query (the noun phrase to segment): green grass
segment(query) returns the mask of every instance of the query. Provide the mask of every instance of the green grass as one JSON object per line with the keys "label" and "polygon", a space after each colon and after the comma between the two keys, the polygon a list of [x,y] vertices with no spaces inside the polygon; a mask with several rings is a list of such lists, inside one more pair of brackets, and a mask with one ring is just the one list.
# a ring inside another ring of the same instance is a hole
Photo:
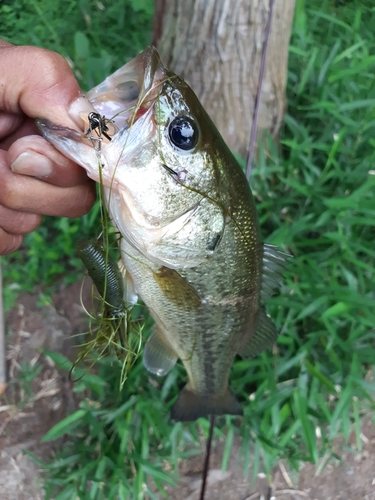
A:
{"label": "green grass", "polygon": [[[261,467],[268,473],[279,458],[286,458],[293,467],[301,460],[317,462],[325,454],[333,456],[332,439],[339,437],[348,445],[350,432],[355,431],[357,447],[361,447],[360,430],[361,417],[374,407],[375,332],[374,327],[375,293],[375,204],[373,200],[375,187],[375,9],[370,2],[305,2],[298,0],[290,51],[288,89],[288,109],[281,135],[281,151],[269,140],[267,156],[262,149],[250,182],[255,194],[263,234],[266,241],[279,245],[295,255],[280,294],[269,302],[268,310],[281,332],[276,349],[249,361],[238,360],[232,368],[231,385],[245,407],[244,419],[220,418],[214,435],[226,439],[223,466],[227,466],[231,442],[235,433],[242,435],[244,468],[246,475],[251,462],[253,478]],[[208,421],[204,419],[188,426],[169,422],[168,409],[185,377],[182,367],[176,367],[164,380],[150,376],[139,361],[133,368],[122,392],[118,391],[121,367],[115,360],[103,359],[98,363],[96,375],[86,374],[74,389],[90,397],[81,401],[80,408],[48,433],[45,439],[55,439],[66,434],[69,438],[54,461],[45,465],[47,498],[59,489],[58,499],[79,497],[85,499],[146,498],[151,477],[162,493],[164,484],[174,480],[177,463],[198,446],[200,432],[208,433]],[[96,18],[94,1],[91,24],[80,14],[89,3],[61,2],[71,6],[71,23],[56,22],[50,13],[40,14],[38,29],[30,33],[35,4],[43,11],[44,2],[31,2],[14,24],[9,13],[9,40],[22,43],[27,40],[57,50],[71,58],[84,86],[97,81],[94,69],[83,66],[84,54],[102,62],[100,79],[147,44],[150,31],[150,2],[143,11],[133,12],[122,27],[117,24],[116,9],[131,9],[132,2],[112,2],[110,9],[100,12],[100,24]],[[21,283],[31,288],[35,282],[51,282],[63,272],[77,267],[73,246],[77,238],[95,231],[96,219],[90,214],[78,221],[50,220],[39,231],[28,237],[23,252],[7,259],[6,283]],[[40,250],[46,241],[53,243],[50,257]],[[61,365],[65,361],[56,354],[50,354]],[[135,22],[136,16],[142,16],[143,24]]]}

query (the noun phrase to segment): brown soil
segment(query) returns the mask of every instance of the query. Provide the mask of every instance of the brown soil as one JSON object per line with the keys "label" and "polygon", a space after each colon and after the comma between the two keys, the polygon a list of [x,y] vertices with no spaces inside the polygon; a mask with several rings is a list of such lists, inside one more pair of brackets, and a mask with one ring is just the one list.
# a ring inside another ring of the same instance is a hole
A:
{"label": "brown soil", "polygon": [[[9,379],[5,393],[0,396],[0,500],[38,500],[43,498],[41,473],[37,465],[24,451],[28,450],[42,460],[48,460],[54,452],[53,443],[42,444],[40,440],[50,428],[76,408],[72,387],[65,375],[59,372],[48,358],[41,354],[41,349],[58,351],[69,357],[74,357],[72,336],[85,330],[85,317],[80,302],[81,283],[77,283],[62,290],[53,297],[53,305],[38,306],[38,295],[21,295],[17,304],[6,316],[8,373]],[[90,293],[90,283],[86,283],[84,292],[87,301]],[[35,371],[38,366],[43,367],[39,374]]]}
{"label": "brown soil", "polygon": [[[272,486],[270,487],[266,478],[263,474],[259,475],[255,484],[251,485],[249,478],[244,480],[243,467],[239,459],[240,453],[240,443],[238,439],[234,441],[232,452],[227,472],[222,472],[221,467],[224,445],[219,443],[214,449],[210,463],[211,468],[206,493],[205,500],[346,500],[375,500],[375,426],[369,422],[364,425],[362,430],[363,446],[361,453],[345,452],[341,453],[341,462],[327,464],[324,469],[324,457],[318,466],[311,464],[301,464],[299,474],[287,471],[284,463],[280,463],[273,471]],[[178,489],[166,488],[170,495],[169,500],[198,500],[201,486],[201,473],[204,457],[203,453],[188,460],[182,467],[183,478]]]}
{"label": "brown soil", "polygon": [[[6,391],[0,398],[0,500],[38,500],[43,498],[41,473],[38,467],[24,451],[28,450],[43,460],[48,460],[54,452],[53,443],[40,443],[41,437],[57,422],[75,409],[77,404],[74,398],[71,385],[40,352],[41,348],[59,351],[71,358],[75,355],[71,336],[85,330],[85,317],[80,302],[80,282],[59,291],[53,298],[53,305],[37,306],[38,296],[22,295],[17,304],[7,315],[7,329],[8,367],[10,378]],[[375,500],[375,427],[369,420],[362,428],[362,453],[341,452],[341,462],[336,464],[331,462],[325,466],[324,459],[317,467],[311,464],[302,464],[298,475],[286,470],[282,462],[274,469],[271,489],[265,477],[258,477],[255,485],[251,485],[248,479],[244,479],[243,467],[239,458],[240,443],[235,439],[227,472],[220,471],[224,444],[219,442],[215,444],[211,458],[211,466],[205,500],[261,500]],[[202,442],[202,453],[191,458],[180,466],[181,478],[178,489],[166,487],[170,500],[198,500],[204,456],[204,447]],[[32,379],[28,381],[20,373],[21,364]],[[32,368],[41,365],[43,370],[32,378]],[[86,284],[84,294],[87,301],[90,293],[90,283]]]}

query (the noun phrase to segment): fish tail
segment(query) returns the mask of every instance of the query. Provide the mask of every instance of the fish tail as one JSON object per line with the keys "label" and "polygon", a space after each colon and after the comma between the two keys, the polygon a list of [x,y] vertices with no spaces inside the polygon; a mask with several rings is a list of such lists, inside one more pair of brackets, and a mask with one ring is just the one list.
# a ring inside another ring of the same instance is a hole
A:
{"label": "fish tail", "polygon": [[227,414],[238,415],[243,415],[242,407],[230,391],[228,388],[224,394],[216,395],[200,394],[190,390],[186,385],[179,395],[177,400],[171,408],[171,418],[176,421],[193,421],[201,417],[207,417],[210,415],[223,415]]}

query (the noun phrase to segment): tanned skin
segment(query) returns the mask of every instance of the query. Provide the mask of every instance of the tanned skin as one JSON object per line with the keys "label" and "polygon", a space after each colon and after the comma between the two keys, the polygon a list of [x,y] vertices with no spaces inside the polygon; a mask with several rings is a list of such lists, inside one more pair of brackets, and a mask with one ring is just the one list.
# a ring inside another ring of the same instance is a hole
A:
{"label": "tanned skin", "polygon": [[0,254],[8,254],[18,249],[22,243],[24,235],[33,231],[40,225],[43,215],[78,217],[88,212],[94,203],[95,197],[94,184],[87,176],[85,170],[64,156],[43,139],[34,124],[34,119],[38,117],[47,118],[67,127],[75,128],[81,124],[77,109],[93,110],[85,98],[66,60],[56,53],[40,48],[24,46],[18,47],[0,40]]}

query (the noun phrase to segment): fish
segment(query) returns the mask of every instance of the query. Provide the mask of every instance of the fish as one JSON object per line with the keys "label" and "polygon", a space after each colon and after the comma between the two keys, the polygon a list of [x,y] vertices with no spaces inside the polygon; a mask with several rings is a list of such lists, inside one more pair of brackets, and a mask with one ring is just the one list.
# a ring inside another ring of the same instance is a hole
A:
{"label": "fish", "polygon": [[[95,123],[90,124],[88,115],[82,116],[89,126],[82,130],[68,129],[41,117],[36,122],[44,137],[65,155],[83,167],[92,179],[104,185],[107,210],[115,228],[122,236],[120,243],[121,263],[126,269],[126,288],[142,298],[155,322],[154,329],[144,348],[143,362],[148,371],[159,376],[165,376],[180,359],[187,372],[187,382],[171,408],[171,418],[177,421],[191,421],[211,415],[243,415],[242,407],[229,387],[230,371],[235,357],[252,358],[271,346],[277,341],[277,328],[265,311],[265,302],[279,288],[289,257],[274,246],[262,243],[254,199],[248,182],[240,166],[191,88],[182,78],[164,67],[155,48],[149,47],[86,94],[94,109]],[[107,123],[112,124],[111,135],[97,137],[99,123],[108,131]],[[88,132],[96,127],[96,137]]]}

